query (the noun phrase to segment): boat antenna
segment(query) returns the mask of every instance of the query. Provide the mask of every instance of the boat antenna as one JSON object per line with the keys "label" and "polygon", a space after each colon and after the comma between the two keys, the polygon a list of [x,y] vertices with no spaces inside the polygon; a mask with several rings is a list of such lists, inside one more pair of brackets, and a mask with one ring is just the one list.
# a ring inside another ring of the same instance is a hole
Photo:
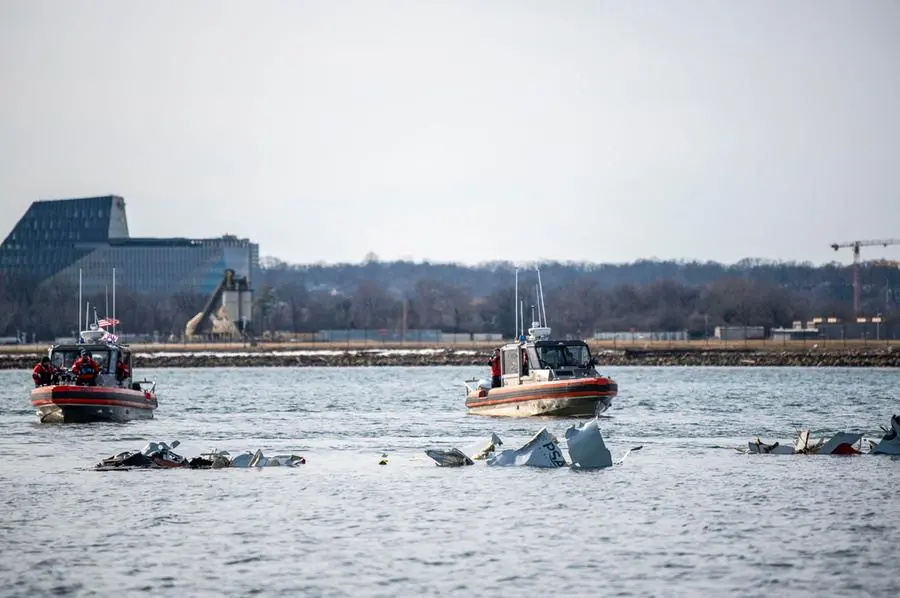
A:
{"label": "boat antenna", "polygon": [[520,336],[524,335],[525,331],[524,312],[524,301],[520,299],[519,302],[520,317],[520,321],[521,329],[519,333]]}
{"label": "boat antenna", "polygon": [[79,285],[78,308],[78,333],[82,332],[82,321],[81,317],[82,313],[81,311],[82,303],[83,299],[82,298],[83,278],[82,273],[83,272],[81,268],[79,268]]}
{"label": "boat antenna", "polygon": [[109,299],[109,286],[108,283],[105,287],[105,318],[109,318],[110,311],[109,306],[110,308]]}
{"label": "boat antenna", "polygon": [[515,270],[515,281],[514,304],[514,314],[515,318],[514,331],[514,336],[516,340],[519,335],[519,324],[518,317],[519,313],[517,305],[518,299],[518,267]]}
{"label": "boat antenna", "polygon": [[112,269],[112,282],[113,286],[112,301],[112,310],[113,330],[113,334],[116,335],[116,328],[117,324],[116,317],[116,269],[114,266]]}
{"label": "boat antenna", "polygon": [[542,326],[546,327],[548,325],[545,306],[544,302],[544,298],[541,279],[540,274],[540,269],[536,268],[537,272],[540,303],[540,306],[542,314]]}

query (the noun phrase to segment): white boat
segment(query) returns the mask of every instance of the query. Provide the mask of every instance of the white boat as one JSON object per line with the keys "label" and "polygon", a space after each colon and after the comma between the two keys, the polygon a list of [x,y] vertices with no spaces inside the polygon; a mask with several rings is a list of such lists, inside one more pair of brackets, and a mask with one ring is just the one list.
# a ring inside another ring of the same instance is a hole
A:
{"label": "white boat", "polygon": [[[583,340],[553,340],[547,322],[540,273],[538,269],[537,302],[532,308],[532,324],[527,335],[519,329],[520,316],[524,328],[523,305],[516,308],[516,327],[519,338],[500,347],[501,385],[492,389],[490,380],[466,379],[466,406],[470,414],[517,417],[540,416],[593,417],[607,411],[617,393],[617,382],[610,377],[600,374],[596,369],[597,361]],[[518,298],[518,270],[516,276],[516,295]]]}

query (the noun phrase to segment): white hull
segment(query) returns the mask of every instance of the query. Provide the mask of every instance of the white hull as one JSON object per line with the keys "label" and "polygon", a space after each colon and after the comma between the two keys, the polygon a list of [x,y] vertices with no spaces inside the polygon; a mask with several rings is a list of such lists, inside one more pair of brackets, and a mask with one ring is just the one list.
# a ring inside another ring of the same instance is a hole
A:
{"label": "white hull", "polygon": [[467,408],[470,414],[486,415],[501,417],[559,416],[578,417],[592,417],[604,413],[610,406],[612,397],[594,398],[587,399],[580,398],[560,398],[521,400],[515,402],[494,404]]}

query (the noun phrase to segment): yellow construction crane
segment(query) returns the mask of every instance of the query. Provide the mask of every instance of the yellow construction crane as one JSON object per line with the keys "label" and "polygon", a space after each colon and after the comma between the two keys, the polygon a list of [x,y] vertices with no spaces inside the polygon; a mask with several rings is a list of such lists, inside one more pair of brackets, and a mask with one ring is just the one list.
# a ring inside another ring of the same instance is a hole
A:
{"label": "yellow construction crane", "polygon": [[900,245],[900,239],[884,239],[880,240],[873,240],[855,241],[840,243],[835,243],[830,246],[836,251],[842,248],[851,247],[853,251],[853,295],[854,315],[858,317],[859,313],[860,294],[859,275],[860,246],[881,246]]}

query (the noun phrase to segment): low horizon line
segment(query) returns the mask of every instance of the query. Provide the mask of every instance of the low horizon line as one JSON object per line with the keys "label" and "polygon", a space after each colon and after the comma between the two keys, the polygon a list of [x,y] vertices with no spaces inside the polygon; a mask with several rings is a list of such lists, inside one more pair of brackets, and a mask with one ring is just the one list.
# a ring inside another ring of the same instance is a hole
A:
{"label": "low horizon line", "polygon": [[[368,259],[364,258],[358,261],[329,261],[323,260],[304,262],[294,262],[271,255],[260,256],[259,266],[265,268],[267,262],[278,265],[309,267],[363,266],[369,264],[393,264],[406,263],[416,265],[452,266],[467,268],[480,268],[492,266],[507,267],[511,269],[550,265],[619,267],[647,263],[687,265],[711,265],[731,267],[748,265],[752,267],[772,265],[786,265],[820,267],[835,266],[846,267],[853,266],[852,262],[848,264],[835,260],[816,263],[810,260],[759,258],[761,257],[745,257],[733,262],[729,262],[712,259],[684,258],[639,258],[629,261],[605,262],[600,261],[546,258],[516,261],[507,259],[487,260],[472,263],[424,258]],[[900,260],[890,260],[883,258],[875,258],[871,260],[862,260],[858,263],[862,265],[876,262],[896,262],[900,268]]]}

